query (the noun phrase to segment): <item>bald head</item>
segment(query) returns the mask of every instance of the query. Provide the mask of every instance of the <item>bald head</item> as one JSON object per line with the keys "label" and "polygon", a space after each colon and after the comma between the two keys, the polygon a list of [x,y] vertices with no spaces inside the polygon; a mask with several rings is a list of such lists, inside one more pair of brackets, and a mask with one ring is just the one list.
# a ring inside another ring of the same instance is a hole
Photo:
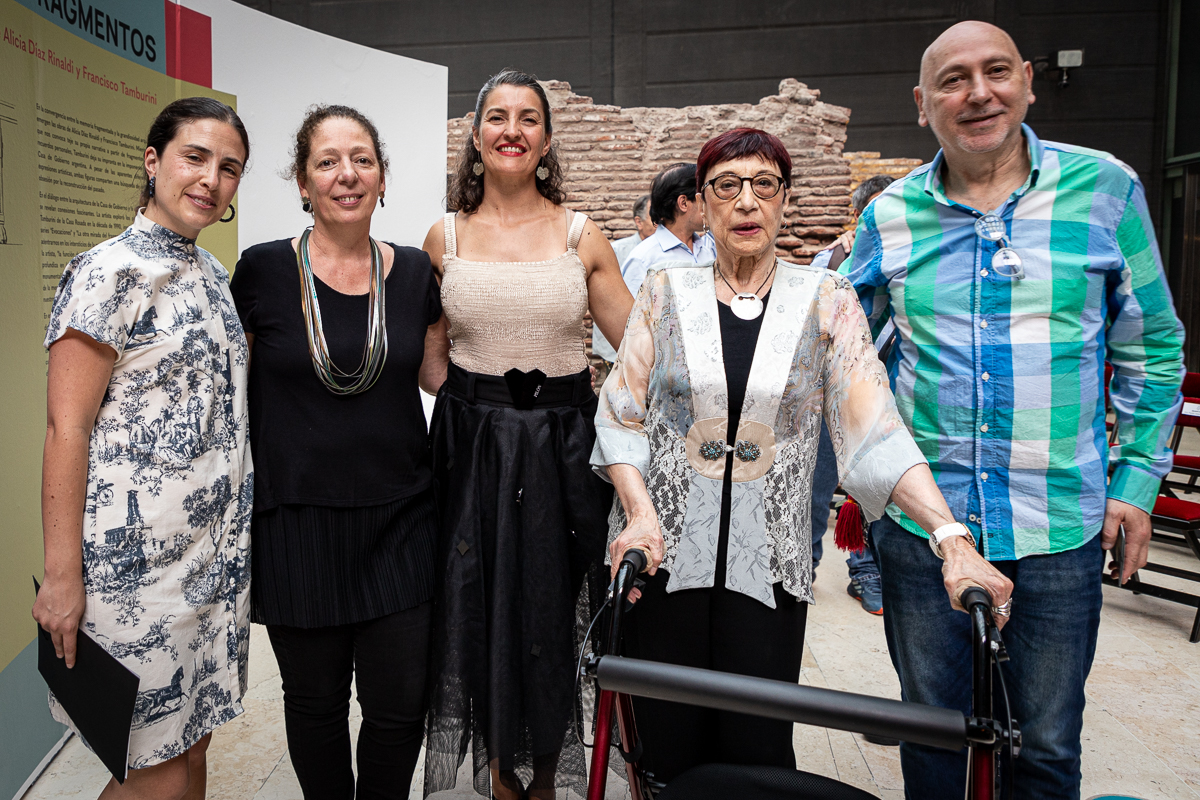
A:
{"label": "bald head", "polygon": [[992,24],[976,21],[968,21],[954,25],[941,34],[927,49],[922,57],[920,83],[913,91],[918,111],[918,124],[931,127],[949,160],[990,153],[1012,153],[1022,145],[1021,126],[1028,106],[1035,99],[1031,90],[1032,68],[1028,62],[1023,62],[1014,42],[1006,32]]}
{"label": "bald head", "polygon": [[940,72],[962,58],[964,54],[977,52],[981,50],[989,50],[997,54],[1003,53],[1019,64],[1023,61],[1015,43],[1006,31],[992,24],[980,21],[964,21],[951,26],[929,45],[922,57],[920,71],[920,86],[927,89]]}

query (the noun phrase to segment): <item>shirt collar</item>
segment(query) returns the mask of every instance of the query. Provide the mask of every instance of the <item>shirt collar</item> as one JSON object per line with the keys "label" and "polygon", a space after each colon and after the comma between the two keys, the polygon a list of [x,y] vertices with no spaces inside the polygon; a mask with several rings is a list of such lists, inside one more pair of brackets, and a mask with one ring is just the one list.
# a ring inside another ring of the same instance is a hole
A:
{"label": "shirt collar", "polygon": [[[682,241],[663,225],[659,224],[654,234],[649,238],[654,240],[664,252],[676,247],[686,247]],[[697,245],[699,240],[702,236],[698,234],[693,240],[693,248]]]}
{"label": "shirt collar", "polygon": [[168,250],[183,250],[187,252],[194,252],[196,240],[185,237],[151,220],[144,215],[144,208],[139,208],[132,226],[133,230],[147,235],[157,244]]}
{"label": "shirt collar", "polygon": [[[1021,129],[1027,143],[1031,164],[1030,174],[1024,183],[1014,194],[1018,196],[1022,196],[1036,185],[1040,172],[1044,151],[1044,147],[1040,140],[1027,124],[1022,123]],[[954,205],[945,195],[941,170],[944,164],[944,150],[939,149],[925,176],[924,191],[938,202],[944,205]]]}

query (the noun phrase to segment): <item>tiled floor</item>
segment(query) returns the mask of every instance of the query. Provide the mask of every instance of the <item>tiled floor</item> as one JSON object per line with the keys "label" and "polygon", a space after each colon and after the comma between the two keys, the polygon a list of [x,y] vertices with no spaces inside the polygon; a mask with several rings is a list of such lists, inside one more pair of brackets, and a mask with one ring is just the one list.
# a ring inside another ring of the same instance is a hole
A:
{"label": "tiled floor", "polygon": [[[1118,793],[1151,800],[1200,799],[1200,644],[1187,643],[1195,609],[1105,586],[1098,650],[1088,684],[1083,734],[1083,797]],[[286,748],[278,670],[264,630],[256,625],[251,636],[250,688],[244,700],[245,714],[216,732],[209,753],[208,797],[217,800],[299,800],[301,796]],[[900,690],[886,651],[882,619],[868,615],[846,593],[847,569],[830,544],[816,584],[816,606],[810,609],[801,681],[810,685],[897,698]],[[853,784],[888,800],[904,797],[897,749],[869,744],[856,734],[797,725],[794,736],[799,767]],[[26,796],[26,800],[96,797],[108,779],[104,769],[76,737],[70,740]],[[1154,543],[1150,560],[1196,571],[1196,559],[1181,549]],[[478,800],[460,772],[459,790],[437,794],[437,800]],[[1196,585],[1155,575],[1155,582],[1195,593]],[[411,798],[420,798],[421,775],[417,773]],[[353,704],[351,725],[358,729],[357,705]],[[610,787],[610,798],[620,794]]]}

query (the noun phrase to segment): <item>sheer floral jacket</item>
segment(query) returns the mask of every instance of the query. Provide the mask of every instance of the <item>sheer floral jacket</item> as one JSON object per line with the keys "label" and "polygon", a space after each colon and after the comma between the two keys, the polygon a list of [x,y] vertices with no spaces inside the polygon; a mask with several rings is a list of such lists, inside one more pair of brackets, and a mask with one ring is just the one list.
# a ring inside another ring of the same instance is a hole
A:
{"label": "sheer floral jacket", "polygon": [[[734,462],[726,585],[774,608],[772,584],[782,581],[787,593],[811,602],[811,495],[821,417],[828,421],[843,487],[860,503],[869,521],[881,516],[896,483],[908,468],[926,462],[901,420],[856,294],[847,279],[826,270],[779,261],[753,359],[741,420],[735,436],[727,436],[728,404],[712,265],[670,264],[650,272],[640,288],[613,370],[603,385],[596,421],[597,437],[591,464],[606,479],[608,464],[629,463],[640,470],[657,512],[666,547],[661,568],[669,573],[668,591],[713,586],[726,452],[733,452]],[[617,499],[610,517],[610,542],[622,532],[626,518]]]}

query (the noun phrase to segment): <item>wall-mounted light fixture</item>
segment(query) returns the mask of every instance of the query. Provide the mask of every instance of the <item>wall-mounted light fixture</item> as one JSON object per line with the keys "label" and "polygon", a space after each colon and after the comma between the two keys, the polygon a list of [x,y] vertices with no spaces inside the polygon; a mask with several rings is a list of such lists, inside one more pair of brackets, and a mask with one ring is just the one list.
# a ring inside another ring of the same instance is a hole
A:
{"label": "wall-mounted light fixture", "polygon": [[1068,50],[1060,50],[1049,56],[1037,57],[1033,59],[1033,65],[1036,74],[1052,80],[1056,78],[1059,88],[1067,88],[1069,84],[1069,70],[1082,67],[1083,63],[1083,49],[1072,49]]}

